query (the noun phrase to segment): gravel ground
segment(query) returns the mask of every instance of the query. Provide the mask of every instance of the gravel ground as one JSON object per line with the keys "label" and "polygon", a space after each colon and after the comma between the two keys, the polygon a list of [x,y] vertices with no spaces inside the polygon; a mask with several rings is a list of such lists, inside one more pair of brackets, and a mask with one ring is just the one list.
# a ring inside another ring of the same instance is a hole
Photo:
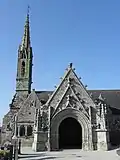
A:
{"label": "gravel ground", "polygon": [[22,151],[22,155],[20,155],[20,159],[18,160],[120,160],[120,149],[117,149],[109,151],[85,151],[74,149],[76,150],[65,150],[57,152],[34,152],[30,150],[32,149],[28,148],[24,148]]}

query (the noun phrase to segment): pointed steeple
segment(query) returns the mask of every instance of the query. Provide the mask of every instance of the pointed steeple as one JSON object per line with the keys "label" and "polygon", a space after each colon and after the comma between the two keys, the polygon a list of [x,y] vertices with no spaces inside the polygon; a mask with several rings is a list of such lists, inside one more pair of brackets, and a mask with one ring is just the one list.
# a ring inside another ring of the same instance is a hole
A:
{"label": "pointed steeple", "polygon": [[29,19],[29,5],[28,7],[27,14],[24,28],[24,32],[21,45],[21,50],[24,50],[26,48],[27,50],[30,46],[30,32]]}
{"label": "pointed steeple", "polygon": [[30,34],[29,17],[29,6],[28,9],[25,23],[24,30],[24,34],[23,36],[21,45],[19,46],[18,55],[18,62],[16,83],[16,92],[22,93],[23,95],[23,93],[27,94],[31,92],[32,76],[32,59],[33,57],[32,52],[32,48],[30,42]]}

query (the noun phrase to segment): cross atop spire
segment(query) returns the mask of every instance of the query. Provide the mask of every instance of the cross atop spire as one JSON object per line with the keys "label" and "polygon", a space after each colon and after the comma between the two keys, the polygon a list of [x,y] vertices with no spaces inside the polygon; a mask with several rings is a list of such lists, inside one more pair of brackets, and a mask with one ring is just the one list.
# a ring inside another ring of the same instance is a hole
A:
{"label": "cross atop spire", "polygon": [[27,10],[27,15],[29,15],[30,8],[29,4]]}
{"label": "cross atop spire", "polygon": [[24,28],[24,34],[22,40],[21,46],[21,50],[25,49],[26,47],[26,49],[30,47],[30,33],[29,20],[29,11],[30,7],[28,6],[27,10],[27,14]]}
{"label": "cross atop spire", "polygon": [[69,67],[72,68],[73,67],[73,63],[70,63]]}

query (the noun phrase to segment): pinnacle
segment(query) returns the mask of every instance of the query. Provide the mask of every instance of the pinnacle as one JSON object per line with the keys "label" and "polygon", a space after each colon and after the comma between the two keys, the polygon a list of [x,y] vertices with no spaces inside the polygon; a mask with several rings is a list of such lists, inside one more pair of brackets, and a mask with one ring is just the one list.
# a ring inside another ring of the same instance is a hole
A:
{"label": "pinnacle", "polygon": [[30,46],[30,33],[29,20],[29,6],[28,9],[25,23],[24,30],[24,34],[22,39],[21,50],[26,49],[24,48],[28,49]]}

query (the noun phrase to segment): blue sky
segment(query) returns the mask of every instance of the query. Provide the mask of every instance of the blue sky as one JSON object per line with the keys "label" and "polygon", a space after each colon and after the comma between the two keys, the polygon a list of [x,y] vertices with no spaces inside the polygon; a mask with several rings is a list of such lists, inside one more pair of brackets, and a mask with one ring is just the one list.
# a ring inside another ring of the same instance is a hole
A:
{"label": "blue sky", "polygon": [[34,57],[33,76],[33,87],[37,90],[53,90],[55,85],[59,84],[59,79],[64,73],[65,69],[71,61],[73,63],[78,75],[82,77],[83,84],[87,84],[89,89],[120,89],[120,0],[99,0],[101,1],[93,0],[22,0],[18,1],[14,0],[1,0],[0,3],[0,50],[1,54],[0,63],[1,72],[0,85],[1,92],[0,93],[0,120],[9,108],[9,104],[15,92],[15,87],[18,47],[21,41],[27,9],[27,5],[29,4],[31,8],[30,13],[31,39]]}

